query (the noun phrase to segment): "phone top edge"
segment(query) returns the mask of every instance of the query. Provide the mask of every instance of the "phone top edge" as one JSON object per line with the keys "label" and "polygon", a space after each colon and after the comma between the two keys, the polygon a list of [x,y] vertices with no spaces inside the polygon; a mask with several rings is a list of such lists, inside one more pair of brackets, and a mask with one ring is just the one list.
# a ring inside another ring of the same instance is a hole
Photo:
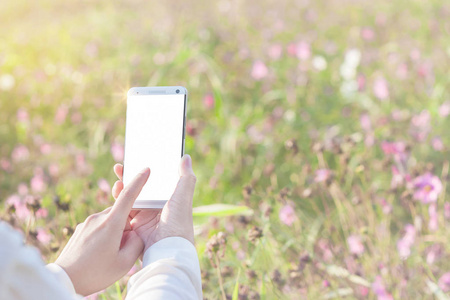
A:
{"label": "phone top edge", "polygon": [[[131,87],[127,93],[127,96],[152,95],[173,95],[171,94],[187,95],[188,93],[187,89],[185,87],[181,86],[160,86],[156,87]],[[177,92],[178,89],[178,94]]]}

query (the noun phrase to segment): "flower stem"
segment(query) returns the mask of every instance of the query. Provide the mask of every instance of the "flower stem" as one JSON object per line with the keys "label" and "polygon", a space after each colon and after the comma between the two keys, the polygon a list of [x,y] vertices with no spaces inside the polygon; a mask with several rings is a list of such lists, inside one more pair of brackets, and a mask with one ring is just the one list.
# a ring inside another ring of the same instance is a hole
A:
{"label": "flower stem", "polygon": [[217,254],[218,253],[214,253],[215,262],[217,271],[218,278],[223,300],[227,300],[223,285],[223,281],[220,269],[220,267],[219,262],[220,264]]}

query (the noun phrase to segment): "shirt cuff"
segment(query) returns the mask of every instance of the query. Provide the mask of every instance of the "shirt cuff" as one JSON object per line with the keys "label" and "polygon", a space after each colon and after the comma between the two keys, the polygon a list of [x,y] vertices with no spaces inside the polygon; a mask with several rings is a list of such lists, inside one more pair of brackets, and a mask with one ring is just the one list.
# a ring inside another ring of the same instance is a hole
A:
{"label": "shirt cuff", "polygon": [[183,251],[186,251],[194,256],[198,266],[198,259],[196,249],[192,243],[186,239],[181,237],[169,237],[161,240],[157,242],[150,247],[146,250],[143,256],[143,268],[147,266],[152,263],[162,259],[173,258],[177,258],[180,254],[180,250],[182,250],[185,255],[187,253]]}
{"label": "shirt cuff", "polygon": [[54,263],[49,263],[51,264],[46,265],[46,267],[51,273],[55,275],[58,281],[64,285],[71,294],[76,294],[73,284],[70,278],[63,268],[58,265]]}

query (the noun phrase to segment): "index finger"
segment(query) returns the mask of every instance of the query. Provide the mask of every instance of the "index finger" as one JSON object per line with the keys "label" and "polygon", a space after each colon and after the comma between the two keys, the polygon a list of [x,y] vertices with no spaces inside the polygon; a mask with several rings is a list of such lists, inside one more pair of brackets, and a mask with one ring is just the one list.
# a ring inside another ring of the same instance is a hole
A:
{"label": "index finger", "polygon": [[147,167],[138,174],[135,177],[122,191],[113,206],[110,213],[111,217],[116,218],[117,222],[123,226],[127,220],[129,214],[135,201],[149,177],[150,173],[150,169]]}

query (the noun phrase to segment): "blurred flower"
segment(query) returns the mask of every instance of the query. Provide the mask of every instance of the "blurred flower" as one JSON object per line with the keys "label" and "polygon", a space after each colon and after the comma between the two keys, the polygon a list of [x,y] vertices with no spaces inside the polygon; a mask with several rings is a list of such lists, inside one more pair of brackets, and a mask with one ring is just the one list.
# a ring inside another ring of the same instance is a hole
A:
{"label": "blurred flower", "polygon": [[72,114],[71,119],[72,123],[76,125],[81,123],[82,119],[82,115],[81,112],[77,111]]}
{"label": "blurred flower", "polygon": [[381,145],[381,147],[385,155],[388,156],[392,155],[393,156],[395,161],[402,163],[406,162],[408,156],[406,143],[400,141],[398,142],[391,142],[383,141]]}
{"label": "blurred flower", "polygon": [[35,216],[36,214],[36,218],[46,218],[48,215],[48,210],[45,208],[40,208],[36,211]]}
{"label": "blurred flower", "polygon": [[437,151],[442,152],[444,149],[444,145],[440,137],[434,137],[431,142],[433,149]]}
{"label": "blurred flower", "polygon": [[7,204],[13,206],[15,210],[16,217],[20,220],[24,220],[28,219],[31,215],[31,213],[26,204],[18,195],[11,195],[6,201]]}
{"label": "blurred flower", "polygon": [[354,79],[356,75],[356,70],[360,63],[361,57],[361,52],[357,49],[352,49],[346,52],[343,64],[340,67],[340,73],[344,80],[348,81]]}
{"label": "blurred flower", "polygon": [[221,232],[216,233],[218,234],[213,235],[210,239],[206,244],[206,249],[205,251],[208,256],[210,259],[213,266],[216,267],[215,263],[212,259],[213,255],[216,254],[220,251],[221,251],[221,255],[220,253],[219,256],[223,256],[225,251],[227,241],[225,233]]}
{"label": "blurred flower", "polygon": [[438,228],[438,220],[437,211],[437,207],[436,203],[431,203],[429,207],[428,208],[429,216],[429,220],[428,227],[430,231],[436,231]]}
{"label": "blurred flower", "polygon": [[371,129],[371,122],[370,117],[367,113],[363,113],[360,117],[360,122],[361,126],[364,131],[370,131]]}
{"label": "blurred flower", "polygon": [[388,87],[387,82],[384,78],[379,78],[377,79],[376,79],[373,86],[373,90],[374,94],[378,99],[383,101],[388,99],[389,97],[389,91]]}
{"label": "blurred flower", "polygon": [[87,56],[88,56],[92,58],[97,57],[98,53],[98,48],[95,42],[90,42],[86,44],[84,49]]}
{"label": "blurred flower", "polygon": [[327,67],[327,63],[326,59],[322,56],[316,55],[318,56],[314,56],[312,60],[312,64],[315,69],[319,71],[322,71],[326,69]]}
{"label": "blurred flower", "polygon": [[294,210],[292,206],[290,205],[286,205],[280,210],[279,215],[279,217],[282,223],[287,224],[285,225],[291,226],[296,219],[297,218]]}
{"label": "blurred flower", "polygon": [[446,116],[450,115],[450,101],[445,101],[439,108],[439,115],[444,118],[444,117],[448,117]]}
{"label": "blurred flower", "polygon": [[64,105],[60,105],[62,106],[59,106],[56,112],[55,117],[55,122],[58,124],[63,124],[67,116],[68,112],[68,107]]}
{"label": "blurred flower", "polygon": [[329,287],[330,286],[330,282],[327,280],[323,280],[322,282],[322,286],[325,288]]}
{"label": "blurred flower", "polygon": [[374,39],[375,35],[374,31],[370,28],[363,28],[361,31],[361,36],[364,40],[368,41],[372,41]]}
{"label": "blurred flower", "polygon": [[397,78],[403,80],[407,78],[408,74],[408,68],[407,64],[403,63],[402,63],[397,67],[396,74]]}
{"label": "blurred flower", "polygon": [[250,241],[254,243],[257,240],[263,236],[263,230],[260,228],[256,226],[253,226],[248,232],[248,237]]}
{"label": "blurred flower", "polygon": [[432,246],[428,247],[429,248],[425,251],[427,252],[426,257],[427,264],[431,265],[435,263],[437,260],[441,258],[444,253],[444,251],[443,247],[439,244],[433,244]]}
{"label": "blurred flower", "polygon": [[11,171],[11,165],[10,161],[4,158],[0,159],[0,168],[5,171]]}
{"label": "blurred flower", "polygon": [[311,51],[310,46],[309,44],[303,41],[300,41],[296,46],[296,54],[297,58],[301,60],[305,60],[309,59],[311,55]]}
{"label": "blurred flower", "polygon": [[323,182],[328,181],[331,177],[332,173],[331,170],[327,169],[319,169],[315,172],[315,176],[314,181],[317,182]]}
{"label": "blurred flower", "polygon": [[123,162],[124,156],[124,148],[122,144],[117,142],[113,142],[110,150],[114,160],[117,162]]}
{"label": "blurred flower", "polygon": [[20,108],[17,112],[17,118],[18,122],[23,123],[25,123],[29,121],[29,115],[27,111],[23,108]]}
{"label": "blurred flower", "polygon": [[428,78],[432,76],[432,66],[431,64],[427,62],[422,62],[424,63],[419,64],[417,72],[420,77],[424,78]]}
{"label": "blurred flower", "polygon": [[12,157],[13,161],[17,162],[19,161],[23,161],[29,158],[29,151],[27,147],[23,145],[19,145],[15,147],[12,152]]}
{"label": "blurred flower", "polygon": [[376,276],[375,280],[372,284],[372,289],[375,294],[376,295],[378,300],[393,300],[393,297],[387,291],[382,280],[381,276]]}
{"label": "blurred flower", "polygon": [[41,153],[45,155],[50,153],[52,148],[52,146],[51,145],[47,143],[44,143],[40,145],[40,149]]}
{"label": "blurred flower", "polygon": [[415,241],[416,234],[416,230],[414,226],[410,224],[408,224],[404,227],[405,233],[403,237],[397,242],[397,249],[401,258],[406,259],[411,253],[411,248]]}
{"label": "blurred flower", "polygon": [[49,174],[54,178],[58,177],[59,173],[59,166],[55,163],[51,163],[48,168]]}
{"label": "blurred flower", "polygon": [[207,109],[211,109],[214,108],[215,102],[215,100],[212,94],[206,94],[203,99],[203,103],[204,105]]}
{"label": "blurred flower", "polygon": [[392,211],[392,206],[386,201],[387,200],[383,198],[381,199],[380,200],[380,204],[382,208],[383,213],[387,215],[391,213]]}
{"label": "blurred flower", "polygon": [[450,290],[450,272],[446,272],[448,273],[443,274],[440,278],[438,282],[438,285],[442,291],[447,292],[449,292]]}
{"label": "blurred flower", "polygon": [[274,60],[278,60],[281,57],[283,49],[281,45],[279,44],[274,44],[270,45],[267,52],[269,57]]}
{"label": "blurred flower", "polygon": [[360,74],[357,77],[358,92],[359,91],[361,92],[364,91],[366,83],[366,79],[364,75]]}
{"label": "blurred flower", "polygon": [[15,79],[12,75],[8,74],[4,74],[0,76],[0,89],[4,91],[7,91],[12,89],[15,85]]}
{"label": "blurred flower", "polygon": [[444,216],[446,219],[450,219],[450,202],[445,202],[444,205]]}
{"label": "blurred flower", "polygon": [[424,142],[426,138],[431,129],[430,120],[431,122],[431,117],[430,113],[426,110],[422,110],[419,114],[413,116],[411,120],[411,127],[412,125],[411,132],[412,136],[420,142]]}
{"label": "blurred flower", "polygon": [[268,75],[269,72],[267,67],[264,63],[264,62],[258,60],[254,62],[251,72],[251,76],[256,80],[260,80],[264,78]]}
{"label": "blurred flower", "polygon": [[33,191],[39,193],[41,193],[46,190],[47,186],[47,185],[42,168],[37,168],[34,173],[34,175],[31,180],[30,182],[30,186]]}
{"label": "blurred flower", "polygon": [[19,195],[24,196],[28,194],[28,186],[24,183],[20,183],[18,186],[17,190]]}
{"label": "blurred flower", "polygon": [[362,255],[364,252],[365,248],[363,244],[360,236],[354,235],[352,235],[347,238],[347,243],[349,247],[350,253],[357,255]]}
{"label": "blurred flower", "polygon": [[107,180],[103,178],[102,178],[98,180],[98,186],[100,190],[104,192],[109,194],[111,191],[111,187]]}
{"label": "blurred flower", "polygon": [[37,240],[41,242],[42,244],[47,245],[51,240],[52,236],[46,230],[42,228],[38,228],[37,231],[37,237],[36,235]]}
{"label": "blurred flower", "polygon": [[423,203],[429,203],[436,202],[438,197],[442,190],[442,184],[440,179],[429,172],[425,174],[415,178],[413,182],[415,189],[414,195],[414,199],[419,200]]}

